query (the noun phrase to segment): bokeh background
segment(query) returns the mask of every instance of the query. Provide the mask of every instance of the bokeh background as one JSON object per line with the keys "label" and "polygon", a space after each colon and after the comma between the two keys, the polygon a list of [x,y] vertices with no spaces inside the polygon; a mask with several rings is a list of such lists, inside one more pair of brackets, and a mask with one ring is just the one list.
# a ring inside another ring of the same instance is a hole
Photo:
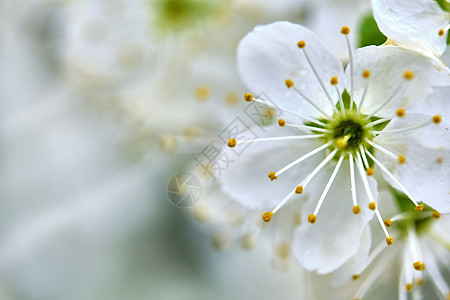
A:
{"label": "bokeh background", "polygon": [[[169,201],[167,194],[168,182],[174,175],[191,167],[193,157],[212,141],[243,109],[242,95],[246,92],[236,69],[235,52],[240,39],[255,26],[279,20],[287,20],[309,26],[345,63],[347,55],[345,40],[339,33],[341,26],[348,25],[355,32],[351,36],[354,47],[365,43],[357,35],[363,22],[371,24],[369,0],[91,0],[0,0],[0,7],[0,179],[0,299],[259,299],[263,298],[308,299],[309,282],[304,273],[287,255],[276,251],[270,240],[263,240],[251,251],[243,251],[237,242],[216,235],[214,227],[198,222],[203,220],[194,210],[178,208]],[[272,257],[277,254],[284,262],[282,266]]]}

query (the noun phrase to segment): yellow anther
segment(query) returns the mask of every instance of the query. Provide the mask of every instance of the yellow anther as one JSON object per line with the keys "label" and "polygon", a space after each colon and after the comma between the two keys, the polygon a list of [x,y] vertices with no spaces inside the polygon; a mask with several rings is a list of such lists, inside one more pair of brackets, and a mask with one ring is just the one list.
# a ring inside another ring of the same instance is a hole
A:
{"label": "yellow anther", "polygon": [[308,222],[311,222],[309,223],[314,224],[316,222],[317,218],[318,217],[314,214],[310,214],[308,217]]}
{"label": "yellow anther", "polygon": [[277,177],[275,172],[269,172],[269,175],[268,176],[271,180],[272,181],[277,179],[279,177]]}
{"label": "yellow anther", "polygon": [[405,115],[405,109],[401,108],[396,111],[396,115],[399,117],[404,117]]}
{"label": "yellow anther", "polygon": [[286,86],[289,88],[293,87],[294,86],[294,82],[290,79],[286,79],[285,82]]}
{"label": "yellow anther", "polygon": [[208,99],[210,96],[210,90],[207,86],[203,85],[201,86],[200,86],[196,89],[195,94],[196,98],[200,101],[204,101]]}
{"label": "yellow anther", "polygon": [[443,36],[445,34],[445,30],[444,29],[440,29],[438,33],[440,35],[438,36]]}
{"label": "yellow anther", "polygon": [[444,162],[444,158],[442,157],[438,157],[436,161],[438,162],[436,163],[442,164]]}
{"label": "yellow anther", "polygon": [[424,281],[424,279],[422,278],[418,278],[417,280],[416,278],[416,282],[415,280],[416,285],[420,286],[423,285]]}
{"label": "yellow anther", "polygon": [[412,283],[408,283],[406,286],[406,289],[408,292],[412,290],[413,288],[413,284]]}
{"label": "yellow anther", "polygon": [[353,206],[353,213],[355,214],[359,214],[361,211],[361,209],[359,205],[355,205],[357,206]]}
{"label": "yellow anther", "polygon": [[373,168],[369,167],[366,169],[366,172],[368,176],[372,176],[374,173],[374,172]]}
{"label": "yellow anther", "polygon": [[250,93],[246,93],[244,96],[245,101],[250,102],[253,100],[253,95]]}
{"label": "yellow anther", "polygon": [[366,79],[370,77],[371,76],[371,72],[370,71],[366,69],[366,71],[365,69],[362,73],[363,78],[367,78]]}
{"label": "yellow anther", "polygon": [[266,222],[270,222],[274,213],[272,212],[265,212],[262,217],[263,221]]}
{"label": "yellow anther", "polygon": [[388,227],[392,226],[392,220],[390,219],[386,219],[384,222],[385,226]]}
{"label": "yellow anther", "polygon": [[240,239],[240,244],[242,249],[247,251],[252,249],[255,246],[256,242],[256,236],[252,234],[244,234]]}
{"label": "yellow anther", "polygon": [[352,280],[356,281],[357,280],[361,277],[360,276],[359,274],[355,274],[352,276]]}
{"label": "yellow anther", "polygon": [[394,241],[393,238],[394,237],[388,237],[387,239],[386,237],[386,242],[388,246],[392,245]]}
{"label": "yellow anther", "polygon": [[304,48],[306,44],[305,41],[299,41],[297,44],[299,48]]}
{"label": "yellow anther", "polygon": [[350,28],[346,26],[343,26],[341,29],[341,33],[345,35],[348,35],[350,32]]}
{"label": "yellow anther", "polygon": [[279,118],[278,123],[280,127],[284,127],[286,124],[285,120],[281,119],[280,120]]}
{"label": "yellow anther", "polygon": [[419,261],[417,261],[413,263],[413,266],[415,270],[420,271],[426,270],[425,269],[425,265],[421,262]]}
{"label": "yellow anther", "polygon": [[233,139],[229,139],[228,142],[228,146],[232,148],[234,148],[237,144],[237,143],[236,139],[232,138]]}
{"label": "yellow anther", "polygon": [[433,211],[432,216],[433,218],[438,219],[440,218],[441,214],[437,211]]}
{"label": "yellow anther", "polygon": [[376,203],[374,202],[370,202],[368,206],[370,210],[375,210],[376,208]]}
{"label": "yellow anther", "polygon": [[406,157],[402,155],[398,155],[398,163],[400,164],[404,164],[406,161]]}
{"label": "yellow anther", "polygon": [[432,119],[433,123],[437,124],[441,123],[442,119],[443,118],[439,115],[436,115],[432,117]]}
{"label": "yellow anther", "polygon": [[295,190],[295,193],[298,194],[302,194],[303,192],[303,187],[301,186],[297,186]]}
{"label": "yellow anther", "polygon": [[423,205],[417,205],[415,208],[416,211],[422,211],[424,207]]}
{"label": "yellow anther", "polygon": [[414,78],[414,74],[413,71],[409,70],[408,70],[404,72],[403,77],[404,79],[408,80],[412,80]]}
{"label": "yellow anther", "polygon": [[336,85],[340,82],[338,82],[338,78],[339,77],[335,76],[331,78],[330,83],[332,85]]}

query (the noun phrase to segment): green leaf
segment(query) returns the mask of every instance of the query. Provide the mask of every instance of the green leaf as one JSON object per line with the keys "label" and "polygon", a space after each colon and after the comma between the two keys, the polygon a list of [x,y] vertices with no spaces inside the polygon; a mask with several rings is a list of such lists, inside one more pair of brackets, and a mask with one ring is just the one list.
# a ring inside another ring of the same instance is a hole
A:
{"label": "green leaf", "polygon": [[372,45],[377,45],[377,46],[382,44],[386,41],[386,37],[382,34],[378,27],[376,22],[371,12],[362,17],[359,22],[358,29],[358,47],[362,47]]}
{"label": "green leaf", "polygon": [[444,11],[450,12],[450,1],[448,0],[436,0],[436,1],[439,5]]}

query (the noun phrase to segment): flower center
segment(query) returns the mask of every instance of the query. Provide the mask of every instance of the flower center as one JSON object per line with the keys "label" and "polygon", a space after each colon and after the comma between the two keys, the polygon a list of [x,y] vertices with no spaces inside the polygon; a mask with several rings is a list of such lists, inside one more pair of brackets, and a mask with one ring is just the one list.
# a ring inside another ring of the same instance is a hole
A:
{"label": "flower center", "polygon": [[357,150],[362,143],[363,143],[364,139],[368,137],[368,130],[365,128],[367,121],[365,121],[360,117],[348,115],[344,118],[340,115],[337,120],[333,120],[329,126],[330,134],[326,137],[330,140],[334,140],[335,146],[342,150],[352,151]]}

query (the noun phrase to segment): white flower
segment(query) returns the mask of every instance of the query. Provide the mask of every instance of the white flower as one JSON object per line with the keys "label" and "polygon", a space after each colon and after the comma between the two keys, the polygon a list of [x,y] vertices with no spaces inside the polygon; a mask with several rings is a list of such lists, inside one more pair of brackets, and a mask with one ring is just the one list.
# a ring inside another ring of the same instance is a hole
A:
{"label": "white flower", "polygon": [[417,51],[431,57],[440,57],[444,52],[446,47],[447,33],[450,27],[450,13],[443,10],[435,0],[416,0],[412,1],[404,0],[372,0],[372,4],[374,17],[382,33],[388,37],[392,43],[399,46]]}
{"label": "white flower", "polygon": [[[373,248],[366,260],[359,267],[353,277],[358,287],[352,299],[361,299],[373,288],[386,284],[385,280],[386,276],[382,275],[388,268],[396,280],[393,284],[398,284],[398,299],[408,299],[408,292],[417,293],[420,299],[432,299],[432,294],[436,293],[440,299],[448,299],[450,295],[449,283],[445,276],[450,256],[448,250],[450,246],[450,238],[448,231],[450,224],[450,214],[442,215],[435,211],[425,211],[420,214],[413,211],[406,211],[395,216],[389,221],[394,223],[393,228],[398,237],[396,244],[387,251],[381,243]],[[424,291],[420,289],[424,282],[431,282],[434,289],[428,289],[425,293],[426,297],[422,295]]]}
{"label": "white flower", "polygon": [[[424,208],[419,202],[425,203],[442,212],[450,212],[449,197],[445,183],[450,179],[445,164],[438,158],[449,153],[450,143],[447,133],[449,125],[438,115],[433,116],[409,111],[412,107],[429,93],[430,82],[443,84],[443,79],[425,57],[415,52],[391,46],[362,48],[352,53],[349,46],[350,62],[345,75],[340,60],[322,44],[316,35],[304,27],[287,22],[278,22],[269,25],[257,27],[242,40],[238,48],[238,65],[242,78],[255,95],[246,94],[245,99],[269,104],[269,98],[284,115],[279,121],[280,128],[268,128],[267,138],[244,140],[231,138],[228,144],[231,148],[254,142],[221,178],[222,190],[245,207],[268,210],[262,218],[269,222],[275,214],[293,199],[298,198],[295,202],[304,202],[301,212],[304,222],[295,232],[293,244],[294,255],[309,270],[327,273],[337,268],[357,252],[364,226],[376,215],[390,245],[393,241],[386,228],[377,207],[377,183],[371,176],[374,172],[381,172],[394,187],[407,194],[418,210]],[[350,29],[343,27],[341,32],[347,37]],[[421,163],[423,154],[427,154],[427,163]],[[441,172],[442,178],[434,178],[435,172]],[[433,193],[433,197],[424,197],[424,193]],[[278,132],[283,137],[273,137]],[[350,94],[342,93],[346,88]],[[394,147],[389,143],[396,140]]]}

